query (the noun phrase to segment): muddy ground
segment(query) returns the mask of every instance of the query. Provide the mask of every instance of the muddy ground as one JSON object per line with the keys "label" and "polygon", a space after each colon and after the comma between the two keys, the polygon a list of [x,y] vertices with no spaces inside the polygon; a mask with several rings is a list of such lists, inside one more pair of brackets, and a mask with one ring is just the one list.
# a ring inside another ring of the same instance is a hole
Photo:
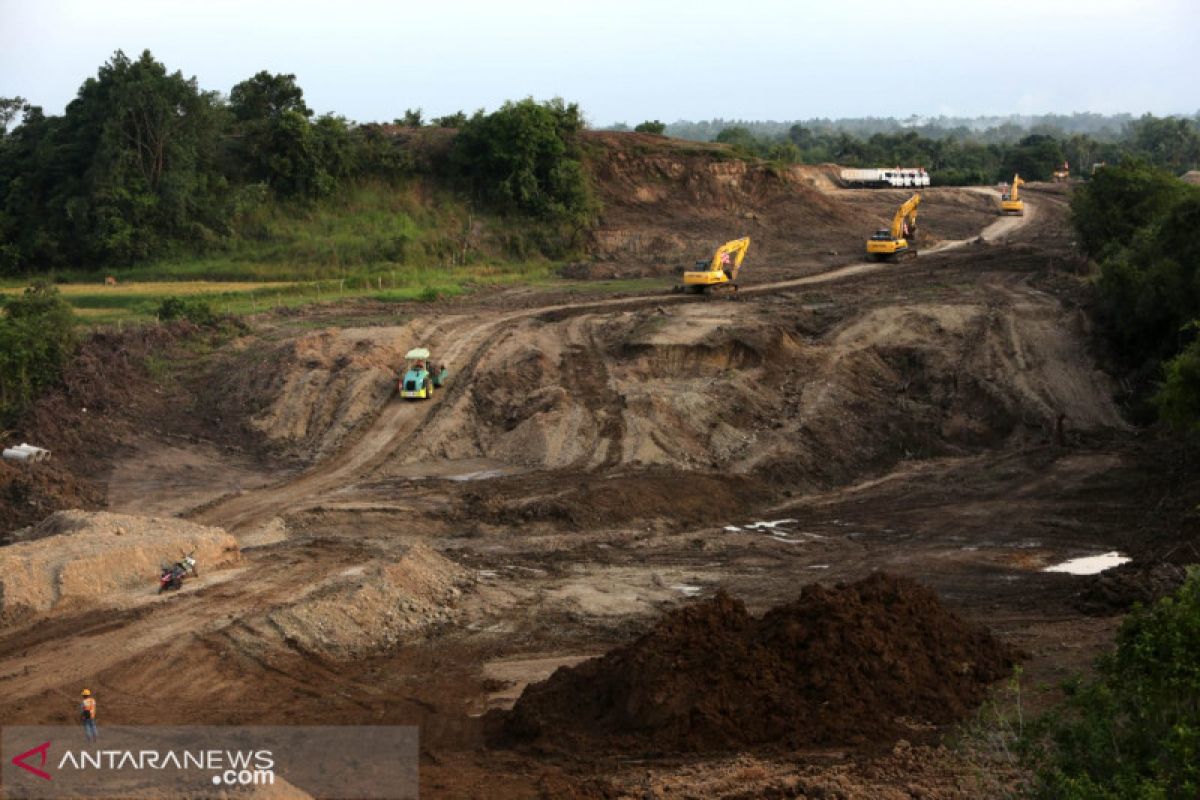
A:
{"label": "muddy ground", "polygon": [[[882,569],[931,586],[946,607],[1023,655],[1026,714],[1053,699],[1055,682],[1088,665],[1119,624],[1120,597],[1094,593],[1097,579],[1041,571],[1066,558],[1120,549],[1141,564],[1197,560],[1186,456],[1125,423],[1091,330],[1079,262],[1072,254],[1061,192],[1028,190],[1026,218],[996,220],[994,196],[972,190],[931,190],[921,212],[928,245],[918,260],[896,265],[860,263],[862,235],[882,223],[899,193],[849,193],[809,179],[810,192],[787,200],[807,209],[808,229],[779,234],[784,212],[749,209],[766,245],[750,254],[739,299],[715,301],[654,291],[631,295],[517,292],[395,310],[362,305],[266,319],[205,355],[176,387],[186,411],[154,412],[156,424],[123,427],[115,458],[88,461],[86,480],[114,512],[180,516],[231,531],[241,544],[241,560],[162,600],[140,590],[95,598],[95,605],[0,630],[0,718],[6,723],[68,722],[81,684],[96,690],[109,722],[160,723],[163,707],[192,724],[270,723],[411,724],[420,726],[423,796],[978,797],[1021,778],[1003,758],[955,746],[955,724],[910,725],[904,737],[811,748],[737,747],[698,754],[626,749],[619,753],[501,747],[485,735],[487,712],[509,708],[527,684],[636,639],[671,609],[724,589],[755,614],[795,600],[804,584],[858,580]],[[427,403],[401,403],[388,383],[401,354],[419,341],[447,358],[453,374],[447,389]],[[668,261],[718,225],[675,198],[679,240],[662,254],[599,254],[596,264],[624,262],[669,281]],[[613,207],[606,222],[633,243],[640,218],[630,204]],[[667,200],[629,184],[630,196],[649,206]]]}

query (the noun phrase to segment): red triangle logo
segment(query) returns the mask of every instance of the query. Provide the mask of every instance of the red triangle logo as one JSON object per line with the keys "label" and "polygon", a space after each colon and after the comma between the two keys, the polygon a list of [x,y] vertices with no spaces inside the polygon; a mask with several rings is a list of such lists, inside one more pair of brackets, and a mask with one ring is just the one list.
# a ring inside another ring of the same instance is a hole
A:
{"label": "red triangle logo", "polygon": [[45,767],[47,760],[48,752],[51,742],[47,741],[40,745],[16,756],[12,760],[13,764],[34,774],[43,779],[51,780],[51,774],[30,764],[25,763],[25,759],[36,754],[40,756],[39,767]]}

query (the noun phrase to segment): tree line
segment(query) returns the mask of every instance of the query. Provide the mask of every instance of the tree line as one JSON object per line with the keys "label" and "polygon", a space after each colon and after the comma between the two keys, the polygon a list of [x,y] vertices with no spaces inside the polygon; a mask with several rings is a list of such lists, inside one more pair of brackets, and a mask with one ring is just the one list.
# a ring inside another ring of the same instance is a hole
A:
{"label": "tree line", "polygon": [[[194,253],[217,247],[231,235],[238,215],[266,202],[304,202],[326,196],[354,178],[397,179],[432,171],[498,213],[523,215],[569,228],[586,222],[592,203],[577,136],[584,123],[578,106],[558,100],[509,102],[493,113],[457,114],[434,121],[461,130],[448,151],[430,163],[417,159],[381,124],[358,125],[333,114],[314,116],[294,75],[262,71],[233,87],[227,96],[200,88],[195,79],[170,71],[147,50],[134,60],[119,51],[82,85],[62,115],[51,116],[20,98],[0,98],[0,274],[27,274],[65,267],[97,269],[181,253]],[[396,122],[422,126],[419,109]]]}
{"label": "tree line", "polygon": [[[730,127],[745,127],[757,136],[767,138],[785,135],[795,125],[820,133],[846,133],[859,138],[867,138],[878,133],[892,134],[914,131],[927,138],[946,138],[973,139],[984,142],[1014,142],[1032,133],[1045,133],[1065,138],[1075,134],[1087,134],[1104,141],[1118,138],[1123,128],[1136,118],[1128,113],[1107,115],[1090,112],[1078,112],[1071,114],[1016,114],[967,117],[942,115],[932,116],[911,115],[906,118],[868,116],[843,118],[816,117],[787,121],[765,120],[728,120],[719,118],[695,121],[679,120],[666,125],[666,134],[674,137],[711,142],[723,130]],[[623,124],[611,126],[618,130],[629,127]],[[1200,119],[1200,114],[1195,114],[1192,119]]]}
{"label": "tree line", "polygon": [[974,135],[933,136],[911,129],[875,133],[865,137],[830,128],[812,128],[797,124],[778,135],[761,135],[744,126],[730,126],[717,133],[715,141],[728,144],[743,154],[784,163],[833,163],[853,167],[901,165],[926,167],[935,185],[987,184],[1010,179],[1015,172],[1030,180],[1049,180],[1065,161],[1077,175],[1090,175],[1093,165],[1135,158],[1176,173],[1200,167],[1200,123],[1191,118],[1146,116],[1127,122],[1119,136],[1098,138],[1086,133],[1029,132],[1014,140],[999,138],[991,140]]}

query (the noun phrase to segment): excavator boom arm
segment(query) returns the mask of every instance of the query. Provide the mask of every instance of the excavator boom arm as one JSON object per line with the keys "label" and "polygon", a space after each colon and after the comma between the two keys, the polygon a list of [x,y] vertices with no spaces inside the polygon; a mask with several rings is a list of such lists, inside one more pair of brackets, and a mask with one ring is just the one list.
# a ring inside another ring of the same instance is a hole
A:
{"label": "excavator boom arm", "polygon": [[1009,199],[1013,201],[1019,200],[1019,187],[1024,185],[1025,181],[1018,176],[1020,175],[1014,175],[1010,190]]}
{"label": "excavator boom arm", "polygon": [[727,242],[716,250],[710,263],[709,270],[713,272],[719,272],[723,270],[722,257],[727,254],[730,256],[729,270],[732,280],[735,280],[750,244],[750,237],[743,238]]}
{"label": "excavator boom arm", "polygon": [[893,218],[890,229],[890,235],[893,240],[901,238],[905,221],[908,220],[915,222],[916,216],[916,209],[921,201],[921,195],[915,192],[911,197],[900,206]]}

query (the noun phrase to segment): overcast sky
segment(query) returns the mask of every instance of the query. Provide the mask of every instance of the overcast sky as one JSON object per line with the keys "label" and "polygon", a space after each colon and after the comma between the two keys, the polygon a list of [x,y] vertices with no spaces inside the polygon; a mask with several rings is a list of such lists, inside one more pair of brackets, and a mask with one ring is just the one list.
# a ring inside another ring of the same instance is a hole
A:
{"label": "overcast sky", "polygon": [[427,117],[497,106],[508,98],[560,96],[580,103],[593,126],[656,119],[791,119],[813,117],[1069,112],[1193,113],[1200,109],[1200,0],[904,0],[890,3],[873,0],[724,0],[720,2],[456,0],[308,2],[304,0],[0,0],[0,96],[18,95],[59,114],[83,81],[119,48],[133,56],[148,48],[169,68],[197,78],[202,88],[223,91],[260,70],[296,74],[311,107],[362,121],[391,121],[409,107],[421,107]]}

